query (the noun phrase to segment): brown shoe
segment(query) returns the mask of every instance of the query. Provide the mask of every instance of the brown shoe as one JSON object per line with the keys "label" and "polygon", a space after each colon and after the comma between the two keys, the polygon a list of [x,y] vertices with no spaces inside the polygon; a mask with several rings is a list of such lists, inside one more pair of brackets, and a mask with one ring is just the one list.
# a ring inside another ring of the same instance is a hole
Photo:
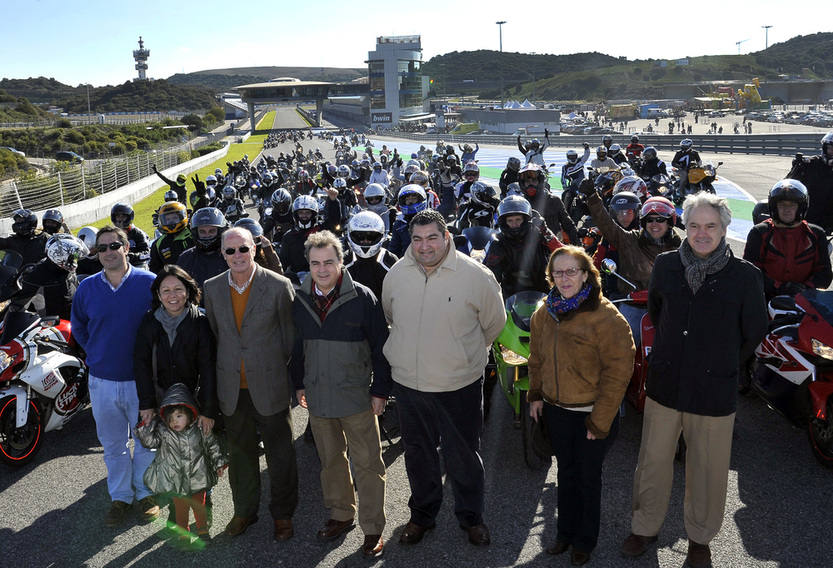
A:
{"label": "brown shoe", "polygon": [[691,568],[708,568],[712,567],[710,550],[709,546],[697,543],[689,539],[689,545],[686,560],[686,564]]}
{"label": "brown shoe", "polygon": [[552,555],[558,555],[562,554],[568,550],[570,546],[570,544],[564,541],[556,540],[555,544],[547,548],[546,549],[546,553]]}
{"label": "brown shoe", "polygon": [[405,545],[411,545],[419,543],[423,538],[426,533],[434,528],[434,525],[426,526],[419,525],[411,521],[408,521],[400,536],[399,543]]}
{"label": "brown shoe", "polygon": [[259,518],[255,515],[251,517],[242,517],[234,516],[225,528],[225,532],[228,536],[235,537],[245,532],[250,525],[255,523]]}
{"label": "brown shoe", "polygon": [[276,519],[274,522],[274,540],[281,542],[288,540],[293,537],[294,533],[293,525],[291,519]]}
{"label": "brown shoe", "polygon": [[571,565],[576,566],[581,566],[585,564],[590,560],[591,554],[588,552],[577,550],[573,548],[570,555]]}
{"label": "brown shoe", "polygon": [[381,535],[365,535],[364,543],[361,548],[361,551],[364,557],[369,558],[375,558],[380,556],[383,554],[384,546],[384,541]]}
{"label": "brown shoe", "polygon": [[159,515],[160,509],[151,495],[139,500],[138,505],[141,516],[141,520],[144,522],[150,522],[156,519]]}
{"label": "brown shoe", "polygon": [[621,549],[621,553],[625,556],[632,557],[636,557],[644,554],[651,545],[657,541],[657,536],[642,536],[631,533],[624,542]]}
{"label": "brown shoe", "polygon": [[334,519],[329,519],[321,529],[317,532],[316,536],[319,540],[326,541],[333,540],[344,534],[353,528],[354,528],[354,520],[339,521]]}
{"label": "brown shoe", "polygon": [[461,525],[461,528],[468,533],[468,539],[470,543],[476,546],[486,546],[490,544],[490,536],[488,528],[485,524],[481,523],[482,524],[475,525],[468,527]]}
{"label": "brown shoe", "polygon": [[111,503],[111,506],[105,518],[105,525],[109,527],[116,527],[123,523],[126,516],[130,509],[130,504],[116,500]]}

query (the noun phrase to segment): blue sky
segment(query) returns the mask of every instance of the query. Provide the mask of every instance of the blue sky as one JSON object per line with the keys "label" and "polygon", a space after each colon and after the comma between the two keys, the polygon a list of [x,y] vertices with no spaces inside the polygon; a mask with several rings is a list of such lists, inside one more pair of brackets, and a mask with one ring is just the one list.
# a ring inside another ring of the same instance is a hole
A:
{"label": "blue sky", "polygon": [[[491,0],[444,0],[436,5],[429,2],[375,2],[252,0],[241,2],[136,0],[131,2],[90,0],[1,0],[2,11],[15,17],[5,19],[0,38],[0,79],[47,76],[68,84],[119,84],[136,76],[132,53],[141,34],[151,52],[148,76],[163,79],[175,73],[215,68],[277,65],[361,67],[379,35],[421,34],[424,60],[446,52],[498,48],[498,20],[508,21],[503,27],[503,50],[558,54],[592,51],[633,58],[676,58],[688,55],[737,54],[736,41],[747,39],[741,46],[742,53],[764,49],[764,23],[775,26],[769,30],[770,45],[799,35],[833,30],[833,3],[821,3],[802,14],[781,0],[664,2],[528,2],[535,10],[512,9],[522,4]],[[684,8],[688,15],[676,17],[674,8]]]}

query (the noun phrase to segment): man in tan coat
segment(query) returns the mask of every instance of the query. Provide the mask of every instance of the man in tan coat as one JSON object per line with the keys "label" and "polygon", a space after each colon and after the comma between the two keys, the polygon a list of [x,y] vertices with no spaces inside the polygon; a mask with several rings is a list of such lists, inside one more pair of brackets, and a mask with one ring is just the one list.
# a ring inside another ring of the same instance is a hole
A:
{"label": "man in tan coat", "polygon": [[210,325],[217,339],[217,390],[219,406],[225,418],[230,460],[229,478],[234,504],[234,515],[225,530],[231,536],[242,534],[257,518],[260,496],[260,478],[257,437],[259,431],[264,445],[271,486],[270,512],[274,520],[274,536],[279,542],[293,537],[292,517],[298,501],[298,479],[289,408],[290,393],[287,364],[294,342],[294,326],[292,320],[293,289],[289,280],[257,265],[254,260],[256,250],[251,232],[242,228],[231,228],[223,234],[221,249],[230,269],[205,282],[205,306]]}
{"label": "man in tan coat", "polygon": [[416,544],[433,527],[442,502],[442,476],[437,448],[441,438],[445,467],[455,495],[455,513],[471,544],[488,545],[491,539],[483,518],[485,476],[479,449],[483,415],[483,371],[487,362],[489,346],[503,328],[506,318],[499,285],[490,271],[479,263],[456,251],[442,215],[432,209],[416,213],[410,224],[411,244],[404,256],[389,272],[383,284],[382,303],[391,330],[383,351],[391,366],[405,452],[405,462],[412,493],[409,503],[412,515],[400,537],[401,544]]}

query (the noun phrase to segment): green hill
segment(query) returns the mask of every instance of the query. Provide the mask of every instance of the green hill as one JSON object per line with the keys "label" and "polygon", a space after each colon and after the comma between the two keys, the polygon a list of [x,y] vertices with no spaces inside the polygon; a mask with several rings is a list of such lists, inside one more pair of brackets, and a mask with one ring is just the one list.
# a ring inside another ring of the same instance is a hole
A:
{"label": "green hill", "polygon": [[33,105],[24,97],[15,97],[0,88],[0,122],[29,122],[48,118],[52,117],[43,110]]}
{"label": "green hill", "polygon": [[293,77],[303,80],[335,82],[348,82],[367,74],[366,68],[299,67],[242,67],[240,68],[215,69],[183,74],[179,73],[167,78],[170,83],[180,85],[194,85],[201,86],[218,91],[226,91],[240,85],[266,81],[279,77]]}

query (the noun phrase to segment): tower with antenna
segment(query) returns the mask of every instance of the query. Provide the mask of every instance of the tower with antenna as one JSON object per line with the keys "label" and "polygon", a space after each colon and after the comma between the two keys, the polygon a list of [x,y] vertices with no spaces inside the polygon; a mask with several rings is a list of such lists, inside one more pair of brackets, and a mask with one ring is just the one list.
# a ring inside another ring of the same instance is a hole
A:
{"label": "tower with antenna", "polygon": [[135,68],[138,72],[138,80],[147,80],[146,73],[148,68],[147,61],[150,55],[150,50],[144,48],[144,43],[142,38],[140,35],[138,42],[139,46],[139,50],[133,50],[133,57],[136,62]]}

